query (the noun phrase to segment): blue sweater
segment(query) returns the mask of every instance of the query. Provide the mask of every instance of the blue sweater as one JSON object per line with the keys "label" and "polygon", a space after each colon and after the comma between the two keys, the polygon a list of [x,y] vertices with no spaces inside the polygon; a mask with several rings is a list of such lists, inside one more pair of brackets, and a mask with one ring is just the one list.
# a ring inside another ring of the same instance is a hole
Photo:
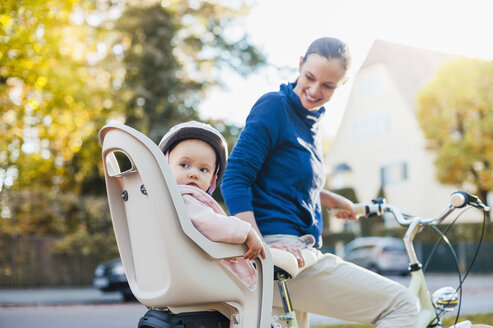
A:
{"label": "blue sweater", "polygon": [[319,124],[320,118],[326,112],[323,107],[317,111],[311,112],[303,107],[298,97],[293,90],[294,84],[281,85],[280,91],[265,94],[256,102],[247,118],[245,126],[230,156],[221,187],[222,193],[231,215],[245,211],[253,211],[259,228],[263,235],[274,234],[287,234],[299,236],[311,233],[317,241],[317,246],[321,247],[321,234],[323,224],[320,201],[320,192],[324,185],[325,177],[323,168]]}

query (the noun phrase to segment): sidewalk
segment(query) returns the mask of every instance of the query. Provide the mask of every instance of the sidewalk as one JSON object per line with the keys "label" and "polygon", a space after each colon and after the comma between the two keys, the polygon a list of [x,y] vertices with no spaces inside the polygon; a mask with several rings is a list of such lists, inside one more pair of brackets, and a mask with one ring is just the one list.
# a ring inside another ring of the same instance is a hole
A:
{"label": "sidewalk", "polygon": [[90,304],[105,303],[122,302],[123,300],[121,294],[117,292],[103,293],[98,290],[91,287],[83,287],[81,288],[50,288],[28,289],[0,289],[0,306],[22,306],[45,305],[76,304]]}

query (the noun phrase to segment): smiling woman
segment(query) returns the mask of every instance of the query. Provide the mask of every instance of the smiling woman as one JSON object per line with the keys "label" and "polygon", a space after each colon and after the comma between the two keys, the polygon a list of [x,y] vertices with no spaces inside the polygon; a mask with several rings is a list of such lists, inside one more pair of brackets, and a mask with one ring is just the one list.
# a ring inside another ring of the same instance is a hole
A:
{"label": "smiling woman", "polygon": [[[290,293],[296,301],[297,319],[300,327],[309,327],[308,312],[315,312],[323,315],[347,320],[365,322],[392,327],[413,327],[417,316],[416,299],[406,288],[345,261],[332,254],[322,254],[318,249],[322,243],[321,233],[323,229],[322,207],[347,209],[337,217],[345,219],[356,219],[350,200],[324,189],[325,175],[322,158],[320,121],[326,111],[323,105],[328,102],[336,89],[344,80],[350,60],[346,43],[334,38],[326,37],[315,40],[300,61],[299,76],[294,83],[282,84],[279,91],[266,93],[255,103],[246,121],[245,126],[231,154],[222,185],[222,192],[230,213],[251,224],[254,229],[261,233],[269,248],[289,251],[298,261],[298,266],[305,269],[289,282]],[[315,264],[306,267],[301,251],[314,253],[317,260]],[[275,314],[282,314],[280,294],[274,293]],[[388,304],[388,294],[394,295],[393,304]]]}

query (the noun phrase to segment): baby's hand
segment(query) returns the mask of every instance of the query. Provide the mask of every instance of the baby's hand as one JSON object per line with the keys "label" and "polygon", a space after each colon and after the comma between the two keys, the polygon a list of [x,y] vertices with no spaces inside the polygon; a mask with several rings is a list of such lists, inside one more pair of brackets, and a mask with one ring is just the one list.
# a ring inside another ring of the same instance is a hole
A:
{"label": "baby's hand", "polygon": [[265,252],[262,241],[258,234],[255,230],[251,228],[248,234],[246,239],[245,244],[248,248],[248,249],[243,256],[244,259],[252,260],[256,258],[260,255],[264,260],[265,258]]}

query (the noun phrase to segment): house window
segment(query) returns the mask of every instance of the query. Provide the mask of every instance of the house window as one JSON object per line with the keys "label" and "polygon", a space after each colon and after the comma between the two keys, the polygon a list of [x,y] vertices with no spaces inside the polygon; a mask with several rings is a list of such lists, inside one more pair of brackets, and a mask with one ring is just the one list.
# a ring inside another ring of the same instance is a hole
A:
{"label": "house window", "polygon": [[383,80],[381,74],[365,74],[367,75],[360,76],[357,81],[354,87],[354,94],[355,98],[359,99],[363,99],[367,97],[376,95],[380,93],[384,90],[384,85]]}
{"label": "house window", "polygon": [[352,121],[351,128],[351,136],[353,141],[358,143],[367,141],[388,135],[391,130],[391,116],[390,111],[384,110],[377,110],[373,111],[370,111],[359,116]]}
{"label": "house window", "polygon": [[408,166],[406,162],[399,162],[390,164],[381,167],[381,185],[384,187],[401,183],[408,180]]}

